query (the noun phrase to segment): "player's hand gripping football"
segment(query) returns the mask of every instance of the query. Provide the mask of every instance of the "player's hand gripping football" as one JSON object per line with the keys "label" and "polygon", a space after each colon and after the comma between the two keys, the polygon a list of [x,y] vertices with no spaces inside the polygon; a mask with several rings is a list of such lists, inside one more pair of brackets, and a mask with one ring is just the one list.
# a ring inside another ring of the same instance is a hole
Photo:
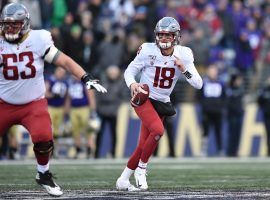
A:
{"label": "player's hand gripping football", "polygon": [[81,79],[81,81],[85,84],[87,89],[95,89],[99,92],[105,93],[107,92],[106,88],[105,88],[97,82],[100,82],[97,80],[91,79],[91,76],[89,74],[85,74]]}
{"label": "player's hand gripping football", "polygon": [[134,83],[130,85],[131,93],[132,98],[131,98],[130,102],[133,107],[137,107],[145,103],[147,100],[149,96],[149,86],[146,84],[138,83]]}
{"label": "player's hand gripping football", "polygon": [[175,59],[175,64],[182,73],[186,71],[186,69],[182,62],[181,61],[178,57],[174,55]]}
{"label": "player's hand gripping football", "polygon": [[130,87],[131,93],[131,95],[132,97],[136,95],[142,90],[143,90],[142,87],[143,89],[143,84],[141,83],[132,83]]}

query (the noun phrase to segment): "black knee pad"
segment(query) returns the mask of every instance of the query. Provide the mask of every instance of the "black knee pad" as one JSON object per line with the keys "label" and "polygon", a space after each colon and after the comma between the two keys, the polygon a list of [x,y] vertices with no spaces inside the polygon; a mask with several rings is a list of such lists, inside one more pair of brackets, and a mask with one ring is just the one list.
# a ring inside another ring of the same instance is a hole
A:
{"label": "black knee pad", "polygon": [[34,145],[33,149],[36,154],[43,155],[48,155],[53,151],[54,145],[52,139],[51,141],[45,142],[34,143]]}

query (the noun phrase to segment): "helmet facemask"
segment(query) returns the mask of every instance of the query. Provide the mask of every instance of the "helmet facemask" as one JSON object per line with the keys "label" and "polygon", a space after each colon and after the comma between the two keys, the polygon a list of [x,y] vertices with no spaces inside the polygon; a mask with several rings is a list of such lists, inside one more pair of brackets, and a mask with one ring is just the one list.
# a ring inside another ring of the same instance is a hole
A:
{"label": "helmet facemask", "polygon": [[177,39],[177,35],[175,33],[167,32],[159,32],[157,33],[156,34],[156,42],[158,46],[162,49],[167,49],[178,44]]}
{"label": "helmet facemask", "polygon": [[167,49],[179,44],[180,42],[180,27],[178,23],[174,18],[170,17],[163,17],[157,24],[155,30],[155,41],[159,48],[163,49]]}
{"label": "helmet facemask", "polygon": [[2,31],[4,34],[4,36],[6,40],[11,42],[16,40],[20,38],[21,37],[20,34],[22,29],[23,23],[24,22],[18,21],[16,22],[3,22],[2,25]]}
{"label": "helmet facemask", "polygon": [[22,38],[24,34],[28,32],[30,28],[29,19],[29,14],[25,7],[23,5],[15,3],[11,3],[4,7],[3,11],[2,12],[0,23],[1,23],[1,30],[2,34],[7,41],[10,42],[15,42]]}

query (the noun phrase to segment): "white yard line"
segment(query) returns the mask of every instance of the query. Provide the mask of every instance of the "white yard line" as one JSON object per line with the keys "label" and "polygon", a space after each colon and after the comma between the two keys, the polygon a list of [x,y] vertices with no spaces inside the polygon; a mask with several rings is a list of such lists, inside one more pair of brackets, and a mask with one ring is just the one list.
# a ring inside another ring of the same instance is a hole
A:
{"label": "white yard line", "polygon": [[[270,163],[270,158],[258,157],[235,158],[228,158],[224,157],[220,158],[216,157],[216,158],[211,157],[209,158],[152,158],[149,162],[150,164],[154,163],[165,164],[169,163],[172,164],[186,164],[207,163],[260,163]],[[54,165],[62,164],[89,165],[94,165],[113,164],[111,165],[118,164],[126,164],[127,160],[127,158],[119,159],[112,159],[107,158],[103,159],[80,159],[76,160],[70,159],[57,159],[59,160],[53,159],[49,162]],[[36,160],[34,159],[28,159],[24,160],[17,160],[13,161],[9,160],[1,160],[0,162],[0,166],[3,165],[27,165],[36,164]]]}

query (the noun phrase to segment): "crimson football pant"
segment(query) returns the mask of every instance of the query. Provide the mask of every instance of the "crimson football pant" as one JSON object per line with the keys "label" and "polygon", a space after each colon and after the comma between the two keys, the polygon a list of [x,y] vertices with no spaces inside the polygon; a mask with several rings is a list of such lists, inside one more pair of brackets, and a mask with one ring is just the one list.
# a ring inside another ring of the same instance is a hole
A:
{"label": "crimson football pant", "polygon": [[150,157],[154,151],[157,145],[159,140],[163,134],[164,133],[163,118],[158,115],[151,103],[149,99],[142,105],[134,108],[137,114],[141,120],[141,127],[138,145],[129,160],[127,164],[127,168],[134,170],[136,169],[140,160],[145,163],[147,163]]}
{"label": "crimson football pant", "polygon": [[[0,101],[0,109],[1,113],[0,122],[0,137],[13,125],[19,124],[25,127],[29,132],[33,143],[45,143],[49,142],[53,140],[50,116],[48,112],[47,99],[39,99],[41,100],[34,101],[30,103],[22,105],[14,105],[6,103],[7,102]],[[46,165],[49,160],[50,154],[46,154],[42,155],[35,153],[38,164],[42,165]]]}

